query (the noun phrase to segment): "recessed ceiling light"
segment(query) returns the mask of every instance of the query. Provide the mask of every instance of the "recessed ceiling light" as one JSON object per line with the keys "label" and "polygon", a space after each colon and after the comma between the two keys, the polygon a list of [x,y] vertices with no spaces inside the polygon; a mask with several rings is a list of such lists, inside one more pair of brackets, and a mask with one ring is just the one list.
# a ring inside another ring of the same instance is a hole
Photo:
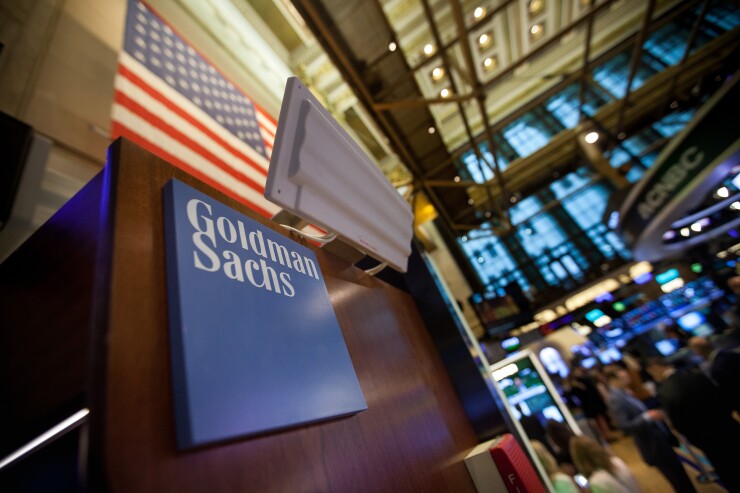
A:
{"label": "recessed ceiling light", "polygon": [[495,69],[497,66],[497,58],[495,57],[489,57],[484,60],[483,64],[484,68],[488,71]]}
{"label": "recessed ceiling light", "polygon": [[448,88],[443,88],[440,92],[440,96],[444,98],[448,97],[450,94],[450,92]]}
{"label": "recessed ceiling light", "polygon": [[393,52],[396,50],[397,46],[397,44],[393,41],[389,43],[388,47],[391,52]]}
{"label": "recessed ceiling light", "polygon": [[529,4],[529,10],[530,14],[535,14],[539,13],[542,9],[545,3],[541,0],[531,0]]}
{"label": "recessed ceiling light", "polygon": [[444,75],[444,69],[440,67],[435,67],[432,71],[432,79],[435,81],[439,81]]}
{"label": "recessed ceiling light", "polygon": [[530,31],[533,37],[540,37],[543,32],[543,26],[540,22],[531,26]]}
{"label": "recessed ceiling light", "polygon": [[423,51],[427,56],[430,56],[434,51],[434,46],[430,43],[429,43],[424,46]]}
{"label": "recessed ceiling light", "polygon": [[459,183],[461,179],[460,176],[455,176],[453,179],[453,180],[455,183]]}
{"label": "recessed ceiling light", "polygon": [[587,143],[592,144],[599,140],[599,134],[594,131],[587,133],[584,139]]}
{"label": "recessed ceiling light", "polygon": [[485,46],[490,43],[490,38],[488,34],[484,33],[485,34],[481,34],[478,41],[480,46]]}
{"label": "recessed ceiling light", "polygon": [[690,235],[690,231],[688,227],[685,227],[680,230],[680,234],[685,237],[687,237]]}
{"label": "recessed ceiling light", "polygon": [[484,8],[480,6],[475,9],[473,14],[475,19],[479,19],[484,16],[486,12],[485,8]]}
{"label": "recessed ceiling light", "polygon": [[436,131],[435,127],[431,126],[428,129],[429,134],[434,134]]}

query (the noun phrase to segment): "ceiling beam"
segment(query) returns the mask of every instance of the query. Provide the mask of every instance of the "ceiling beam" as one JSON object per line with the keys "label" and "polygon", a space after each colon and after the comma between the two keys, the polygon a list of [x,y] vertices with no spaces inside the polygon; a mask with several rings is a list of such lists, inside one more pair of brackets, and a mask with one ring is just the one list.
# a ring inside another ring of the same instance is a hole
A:
{"label": "ceiling beam", "polygon": [[[391,92],[401,84],[406,81],[418,71],[428,65],[438,57],[432,56],[427,58],[406,72],[402,74],[387,87],[381,91],[375,96],[379,99],[381,99]],[[503,11],[517,0],[505,0],[495,8],[488,12],[478,21],[470,27],[469,32],[477,29],[489,22],[491,22],[496,15]],[[456,36],[443,46],[439,48],[438,53],[445,52],[452,48],[460,40],[460,36]]]}
{"label": "ceiling beam", "polygon": [[[329,24],[326,17],[318,6],[319,2],[308,0],[292,0],[294,5],[302,12],[305,19],[313,25],[320,35],[317,37],[336,64],[349,80],[347,81],[368,109],[372,110],[373,98],[358,71],[353,61],[349,58],[351,51],[346,44],[337,39]],[[432,188],[425,185],[421,179],[422,174],[415,161],[413,154],[393,123],[381,112],[373,111],[376,121],[390,139],[392,145],[396,152],[420,185],[447,225],[452,228],[453,224],[448,212]]]}
{"label": "ceiling beam", "polygon": [[[712,0],[705,0],[699,15],[694,23],[685,49],[682,58],[678,64],[679,68],[683,67],[687,60],[698,36],[699,30],[705,18]],[[677,78],[673,78],[671,85],[671,88],[668,93],[669,97],[673,99],[677,82]]]}
{"label": "ceiling beam", "polygon": [[[476,66],[472,54],[468,32],[465,27],[462,10],[458,0],[450,0],[450,3],[457,28],[458,36],[461,40],[461,44],[463,53],[468,70],[470,79],[473,83],[474,91],[477,95],[476,100],[483,120],[484,128],[493,162],[493,167],[494,179],[498,181],[504,199],[503,204],[493,203],[490,205],[503,213],[502,216],[507,226],[511,226],[508,210],[508,205],[509,197],[504,178],[499,165],[497,156],[498,148],[494,139],[493,134],[487,112],[486,103],[486,97],[483,91],[482,85],[477,76]],[[489,200],[493,201],[493,197],[489,196]],[[473,146],[477,147],[473,141]]]}
{"label": "ceiling beam", "polygon": [[[584,113],[584,108],[586,96],[586,87],[588,83],[589,66],[589,62],[591,47],[591,42],[593,31],[593,26],[595,17],[591,16],[586,24],[585,42],[583,56],[583,63],[580,77],[579,94],[579,120],[583,121]],[[589,0],[589,11],[593,11],[595,0]]]}
{"label": "ceiling beam", "polygon": [[624,113],[629,103],[629,98],[631,94],[632,86],[634,78],[641,60],[645,41],[650,30],[653,13],[655,8],[656,0],[648,0],[648,4],[645,10],[642,26],[635,41],[631,58],[629,72],[625,94],[621,101],[621,104],[617,119],[615,133],[619,134],[622,130]]}
{"label": "ceiling beam", "polygon": [[[473,134],[464,108],[461,102],[457,102],[457,107],[462,119],[465,131],[469,142],[475,154],[481,175],[485,176],[482,164],[486,162],[482,157],[479,149],[475,142]],[[422,0],[422,5],[425,17],[430,26],[436,45],[441,46],[442,44],[438,29],[428,0]],[[451,85],[454,94],[459,94],[459,89],[453,73],[451,70],[447,51],[439,51],[443,62],[443,66]],[[503,212],[498,204],[494,203],[490,187],[486,187],[486,192],[491,203],[502,216]],[[491,172],[496,173],[492,168]]]}
{"label": "ceiling beam", "polygon": [[389,111],[399,109],[403,109],[444,104],[457,103],[470,100],[474,97],[473,93],[459,95],[455,94],[446,97],[430,98],[420,98],[382,102],[374,103],[372,108],[378,111]]}
{"label": "ceiling beam", "polygon": [[612,4],[614,0],[605,0],[604,2],[597,5],[588,12],[560,30],[543,43],[523,57],[510,64],[493,78],[485,83],[482,90],[486,92],[492,88],[504,78],[511,74],[518,68],[531,60],[539,56],[548,49],[560,41],[560,39],[598,14]]}

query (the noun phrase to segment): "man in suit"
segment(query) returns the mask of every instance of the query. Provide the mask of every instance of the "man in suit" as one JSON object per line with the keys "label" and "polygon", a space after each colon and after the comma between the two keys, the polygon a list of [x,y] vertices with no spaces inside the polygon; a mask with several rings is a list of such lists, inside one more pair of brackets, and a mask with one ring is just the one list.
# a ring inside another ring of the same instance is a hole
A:
{"label": "man in suit", "polygon": [[673,444],[678,442],[664,422],[665,418],[664,414],[658,410],[648,410],[644,404],[632,395],[627,388],[630,383],[629,373],[621,367],[612,367],[607,372],[607,379],[610,389],[608,405],[617,424],[624,433],[632,436],[640,454],[646,463],[659,469],[673,487],[677,493],[696,493],[694,486],[673,449]]}
{"label": "man in suit", "polygon": [[697,370],[678,371],[660,358],[651,358],[645,368],[658,384],[658,397],[661,407],[668,416],[676,430],[683,434],[691,443],[702,449],[713,465],[717,474],[729,491],[740,491],[740,471],[737,466],[737,459],[729,450],[729,446],[740,443],[740,424],[732,418],[732,410],[722,398],[718,390],[705,374]]}
{"label": "man in suit", "polygon": [[726,401],[736,412],[740,413],[740,392],[738,392],[738,382],[740,382],[740,349],[737,345],[724,348],[718,348],[705,337],[695,336],[689,340],[689,348],[704,360],[700,366],[707,376],[713,381],[720,391],[722,399]]}

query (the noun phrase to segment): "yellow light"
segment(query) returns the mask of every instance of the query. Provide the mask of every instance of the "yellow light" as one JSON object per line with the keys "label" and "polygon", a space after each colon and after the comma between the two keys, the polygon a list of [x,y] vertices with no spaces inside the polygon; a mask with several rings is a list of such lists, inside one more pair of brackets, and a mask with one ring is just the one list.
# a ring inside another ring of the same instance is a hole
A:
{"label": "yellow light", "polygon": [[432,125],[428,130],[429,134],[434,134],[436,130]]}
{"label": "yellow light", "polygon": [[444,75],[444,69],[440,67],[435,67],[432,71],[432,78],[435,82],[436,81],[440,80]]}
{"label": "yellow light", "polygon": [[473,14],[475,19],[479,19],[485,15],[486,11],[484,8],[479,6],[474,10],[474,14]]}
{"label": "yellow light", "polygon": [[424,46],[423,50],[426,55],[429,56],[434,52],[434,46],[430,43],[429,43]]}
{"label": "yellow light", "polygon": [[393,52],[396,50],[397,46],[398,45],[394,42],[390,42],[388,46],[389,50],[389,51]]}
{"label": "yellow light", "polygon": [[543,30],[543,25],[538,23],[538,24],[531,25],[530,32],[533,36],[537,36],[541,34]]}
{"label": "yellow light", "polygon": [[542,0],[532,0],[529,5],[529,10],[531,14],[536,14],[540,11],[542,10],[543,4]]}
{"label": "yellow light", "polygon": [[455,183],[459,183],[461,179],[460,176],[455,176],[453,179],[453,180]]}
{"label": "yellow light", "polygon": [[449,89],[445,88],[440,91],[440,96],[443,98],[449,97],[450,93]]}
{"label": "yellow light", "polygon": [[478,41],[479,41],[480,46],[485,46],[489,43],[490,39],[489,35],[484,33],[480,36]]}

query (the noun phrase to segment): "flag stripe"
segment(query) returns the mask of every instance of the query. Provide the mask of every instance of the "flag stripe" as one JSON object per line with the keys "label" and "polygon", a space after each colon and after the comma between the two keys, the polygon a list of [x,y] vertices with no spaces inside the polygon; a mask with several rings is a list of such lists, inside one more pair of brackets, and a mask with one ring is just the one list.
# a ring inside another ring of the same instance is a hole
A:
{"label": "flag stripe", "polygon": [[114,103],[113,110],[114,121],[121,127],[130,130],[124,135],[138,144],[151,150],[168,161],[222,191],[259,209],[261,213],[269,217],[281,209],[266,200],[261,194],[239,181],[235,180],[218,167],[193,151],[166,133],[118,103]]}
{"label": "flag stripe", "polygon": [[[255,191],[259,193],[263,191],[263,187],[257,182],[243,173],[230,166],[210,152],[201,145],[158,116],[149,111],[122,92],[116,92],[114,102],[127,109],[164,132],[171,137],[188,148],[196,154],[213,164],[235,179],[244,183]],[[207,140],[201,140],[204,144]]]}
{"label": "flag stripe", "polygon": [[[237,172],[258,183],[263,183],[267,172],[245,158],[241,158],[229,152],[227,148],[218,145],[220,139],[200,126],[189,114],[176,111],[166,99],[149,89],[142,88],[132,83],[125,77],[119,77],[115,82],[116,90],[116,98],[126,107],[129,103],[141,106],[137,113],[145,112],[154,115],[193,141],[193,145],[202,146],[211,154],[217,156],[220,161]],[[125,98],[125,102],[120,101]]]}
{"label": "flag stripe", "polygon": [[167,106],[171,110],[206,134],[230,152],[240,158],[255,165],[266,172],[269,164],[265,158],[230,133],[225,131],[208,115],[186,98],[175,91],[127,54],[123,53],[121,57],[120,74],[144,90]]}

